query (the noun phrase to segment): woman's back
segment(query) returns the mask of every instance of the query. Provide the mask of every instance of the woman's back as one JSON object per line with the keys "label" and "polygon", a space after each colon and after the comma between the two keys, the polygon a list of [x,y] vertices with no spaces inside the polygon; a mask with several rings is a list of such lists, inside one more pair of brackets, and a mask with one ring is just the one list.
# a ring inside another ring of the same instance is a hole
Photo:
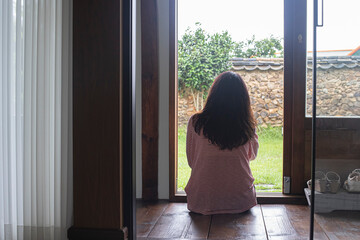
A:
{"label": "woman's back", "polygon": [[185,189],[187,196],[188,206],[189,210],[203,214],[226,213],[242,212],[249,209],[256,204],[255,190],[253,184],[254,180],[250,169],[249,162],[256,157],[258,146],[257,136],[255,132],[256,122],[254,119],[250,103],[250,98],[245,84],[241,77],[237,74],[232,72],[224,72],[215,79],[210,90],[204,109],[190,118],[188,125],[187,138],[187,156],[189,165],[192,170],[190,179]]}
{"label": "woman's back", "polygon": [[230,213],[242,212],[247,210],[256,205],[256,197],[253,183],[254,179],[251,173],[249,162],[256,157],[258,146],[257,135],[245,144],[234,149],[230,150],[226,149],[222,150],[216,145],[209,143],[208,139],[201,134],[199,135],[195,132],[191,122],[191,118],[188,125],[187,138],[187,156],[189,165],[192,170],[190,179],[185,189],[187,195],[188,209],[194,212],[205,214]]}

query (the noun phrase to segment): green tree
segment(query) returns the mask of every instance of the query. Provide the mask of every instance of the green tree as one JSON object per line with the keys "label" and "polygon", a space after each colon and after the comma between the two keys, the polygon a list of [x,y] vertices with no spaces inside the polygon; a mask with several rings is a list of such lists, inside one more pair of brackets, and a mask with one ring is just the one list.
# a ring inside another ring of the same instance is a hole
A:
{"label": "green tree", "polygon": [[280,51],[280,56],[278,57],[283,57],[283,51],[282,40],[281,38],[277,38],[272,35],[271,34],[269,38],[267,38],[260,40],[255,40],[255,36],[253,34],[252,38],[245,41],[243,41],[236,43],[234,53],[235,57],[251,58],[258,57],[276,57],[275,53]]}
{"label": "green tree", "polygon": [[234,47],[234,43],[231,37],[227,31],[221,33],[209,34],[202,28],[200,23],[195,23],[195,30],[188,28],[180,41],[178,41],[178,69],[179,89],[189,88],[191,92],[196,110],[202,109],[207,92],[216,76],[221,73],[230,69],[231,65],[230,60],[231,59]]}

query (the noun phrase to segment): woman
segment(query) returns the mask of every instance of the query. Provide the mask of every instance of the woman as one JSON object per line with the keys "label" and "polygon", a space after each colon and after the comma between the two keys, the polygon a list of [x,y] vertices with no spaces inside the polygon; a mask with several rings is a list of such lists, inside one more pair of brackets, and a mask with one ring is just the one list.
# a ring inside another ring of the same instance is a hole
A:
{"label": "woman", "polygon": [[186,151],[189,166],[192,170],[190,179],[185,189],[187,194],[188,210],[207,215],[225,213],[236,213],[243,212],[251,208],[257,204],[255,189],[253,183],[254,179],[251,173],[250,166],[250,161],[256,158],[258,147],[258,137],[255,131],[256,125],[251,108],[249,95],[245,84],[241,77],[237,73],[231,72],[224,72],[217,77],[213,83],[208,96],[205,106],[202,111],[192,116],[189,121],[187,130]]}

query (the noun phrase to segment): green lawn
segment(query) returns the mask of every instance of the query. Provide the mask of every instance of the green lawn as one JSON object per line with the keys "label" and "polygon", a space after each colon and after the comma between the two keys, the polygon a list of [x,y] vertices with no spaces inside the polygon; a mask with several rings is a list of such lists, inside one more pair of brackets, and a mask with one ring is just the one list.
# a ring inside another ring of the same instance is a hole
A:
{"label": "green lawn", "polygon": [[[283,164],[282,160],[283,148],[283,140],[281,131],[281,127],[259,127],[258,132],[260,145],[257,158],[251,162],[251,168],[255,181],[257,191],[268,192],[281,192],[282,184],[282,168]],[[187,163],[186,152],[186,125],[178,128],[178,190],[183,191],[190,176],[191,171]]]}

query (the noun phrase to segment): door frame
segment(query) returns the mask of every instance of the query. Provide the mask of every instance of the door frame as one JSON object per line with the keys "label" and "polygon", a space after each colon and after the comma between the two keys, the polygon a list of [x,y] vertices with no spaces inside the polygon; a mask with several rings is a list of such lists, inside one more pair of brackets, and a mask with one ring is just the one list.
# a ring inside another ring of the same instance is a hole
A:
{"label": "door frame", "polygon": [[[110,239],[134,239],[136,235],[135,187],[135,79],[132,74],[132,54],[133,50],[132,39],[132,18],[133,0],[94,1],[90,4],[82,0],[73,0],[71,11],[73,25],[72,46],[73,64],[72,68],[73,80],[72,84],[73,130],[73,203],[73,226],[68,229],[68,239],[82,239]],[[93,66],[90,72],[87,66]],[[96,99],[96,104],[91,100]]]}
{"label": "door frame", "polygon": [[169,201],[179,201],[186,202],[186,196],[176,194],[177,176],[177,165],[178,141],[177,137],[178,113],[177,108],[178,104],[177,93],[178,86],[177,69],[177,22],[178,0],[169,0]]}
{"label": "door frame", "polygon": [[306,82],[307,60],[306,50],[307,28],[307,0],[302,0],[298,1],[284,0],[284,129],[283,176],[288,176],[291,178],[290,191],[290,195],[300,194],[304,196],[305,176],[305,130]]}
{"label": "door frame", "polygon": [[128,228],[128,239],[136,238],[136,128],[135,130],[136,122],[136,94],[135,96],[136,82],[135,75],[133,75],[133,53],[136,45],[133,42],[133,31],[134,27],[133,22],[133,13],[135,0],[121,0],[121,20],[120,20],[122,31],[121,39],[122,61],[120,66],[122,77],[122,114],[121,118],[122,142],[122,152],[123,196],[123,225]]}
{"label": "door frame", "polygon": [[[284,131],[283,176],[287,176],[291,177],[291,186],[289,195],[285,195],[281,193],[264,193],[258,194],[258,203],[304,203],[304,196],[303,189],[305,182],[305,174],[305,107],[306,73],[306,0],[296,1],[288,0],[284,0]],[[183,194],[176,194],[177,164],[176,165],[177,153],[177,106],[177,40],[177,0],[170,0],[169,15],[169,121],[169,197],[170,201],[176,201],[185,202],[187,197]]]}

